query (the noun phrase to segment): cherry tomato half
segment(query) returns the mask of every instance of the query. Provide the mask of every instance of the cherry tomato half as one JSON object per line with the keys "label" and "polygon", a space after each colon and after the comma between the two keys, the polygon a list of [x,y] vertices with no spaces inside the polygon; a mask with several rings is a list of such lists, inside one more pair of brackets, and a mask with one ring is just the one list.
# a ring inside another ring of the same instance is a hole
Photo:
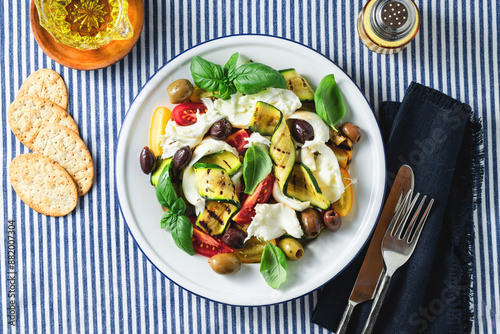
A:
{"label": "cherry tomato half", "polygon": [[195,253],[211,258],[214,255],[221,253],[232,253],[233,249],[226,245],[220,240],[214,238],[203,232],[197,228],[193,226],[193,246]]}
{"label": "cherry tomato half", "polygon": [[266,203],[269,199],[272,192],[274,181],[274,177],[271,172],[264,180],[259,183],[255,190],[253,194],[247,197],[243,203],[241,209],[235,216],[233,220],[239,224],[250,224],[255,213],[255,206],[258,204]]}
{"label": "cherry tomato half", "polygon": [[182,126],[186,126],[191,125],[196,123],[197,119],[197,113],[204,114],[208,108],[202,103],[194,102],[186,102],[176,106],[172,111],[172,117],[177,124]]}
{"label": "cherry tomato half", "polygon": [[247,149],[243,147],[248,143],[248,142],[244,139],[249,137],[248,133],[243,129],[240,130],[230,135],[225,141],[230,145],[235,148],[238,152],[239,153],[241,153]]}

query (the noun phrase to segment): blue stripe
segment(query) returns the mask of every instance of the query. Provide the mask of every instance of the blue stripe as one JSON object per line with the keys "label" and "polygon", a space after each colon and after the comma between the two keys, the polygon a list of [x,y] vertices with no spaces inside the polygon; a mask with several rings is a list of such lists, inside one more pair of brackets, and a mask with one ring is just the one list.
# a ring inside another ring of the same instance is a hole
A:
{"label": "blue stripe", "polygon": [[309,0],[307,2],[308,9],[306,22],[308,31],[307,30],[307,34],[306,43],[305,44],[311,47],[312,47],[312,10],[311,5],[312,7],[312,2],[313,1]]}
{"label": "blue stripe", "polygon": [[[149,279],[147,271],[148,264],[147,261],[143,261],[143,275],[142,280],[144,284],[144,290],[140,292],[144,295],[144,299],[139,301],[141,302],[137,304],[142,306],[139,312],[143,311],[141,309],[145,310],[144,311],[145,316],[145,327],[147,333],[150,329],[150,325],[148,320],[147,322],[149,312],[150,312],[148,299],[147,296],[147,291],[149,291],[149,285],[148,283]],[[140,328],[139,326],[140,322],[138,322],[138,328]]]}
{"label": "blue stripe", "polygon": [[[243,9],[240,1],[240,4],[238,12],[239,23],[238,28],[239,28],[239,32],[243,32],[244,31],[243,20]],[[209,39],[207,34],[207,40]],[[208,27],[208,25],[206,26]],[[210,29],[206,29],[208,30]]]}
{"label": "blue stripe", "polygon": [[164,332],[167,331],[168,324],[166,323],[168,318],[166,305],[167,307],[167,294],[166,285],[170,283],[169,282],[164,276],[161,276],[161,283],[160,287],[161,293],[161,298],[162,320],[161,320],[164,330]]}
{"label": "blue stripe", "polygon": [[[187,47],[190,48],[193,46],[193,29],[187,29],[188,40],[188,44]],[[191,15],[192,11],[192,4],[189,0],[187,3],[187,11],[188,15]],[[223,19],[223,31],[225,31],[225,22]],[[191,23],[190,20],[192,19],[188,16],[189,17],[188,21],[188,25],[192,24]]]}
{"label": "blue stripe", "polygon": [[[44,289],[46,282],[45,272],[44,269],[46,265],[46,259],[44,255],[43,246],[44,242],[43,241],[43,223],[41,214],[37,214],[35,219],[38,232],[38,240],[34,241],[39,244],[38,249],[39,263],[38,261],[39,279],[39,283],[38,288],[40,296],[40,304],[43,309],[47,305],[45,299],[46,297]],[[43,332],[47,332],[46,321],[46,312],[41,313],[41,328]]]}
{"label": "blue stripe", "polygon": [[202,331],[202,323],[201,325],[202,320],[201,313],[202,315],[201,304],[201,298],[197,296],[195,297],[196,305],[196,314],[193,316],[197,316],[198,319],[197,324],[197,333],[201,333]]}
{"label": "blue stripe", "polygon": [[[136,264],[134,271],[134,275],[132,279],[134,286],[140,286],[139,273],[139,266],[141,265],[138,248],[133,245],[132,251],[132,255],[131,257],[132,263]],[[141,312],[142,304],[140,298],[140,293],[143,292],[138,289],[135,292],[134,308],[136,313],[135,318],[135,325],[138,331],[141,327]]]}
{"label": "blue stripe", "polygon": [[[54,288],[52,272],[53,265],[52,261],[51,238],[53,232],[52,230],[52,226],[50,226],[46,229],[47,231],[47,242],[46,240],[47,248],[47,252],[45,257],[47,260],[47,264],[43,267],[47,268],[47,280],[48,290],[50,291],[54,291]],[[54,324],[54,310],[52,304],[51,307],[47,310],[46,311],[46,315],[48,312],[49,318],[49,326]],[[49,300],[49,304],[53,303]],[[46,242],[42,242],[42,244],[44,243]]]}
{"label": "blue stripe", "polygon": [[[176,30],[175,23],[175,14],[174,10],[176,2],[175,0],[171,0],[170,3],[170,20],[169,18],[171,34],[170,35],[170,44],[168,48],[167,47],[168,52],[169,53],[165,53],[166,56],[168,54],[168,59],[172,58],[172,55],[176,53],[175,46],[176,36],[178,36],[178,31]],[[165,36],[169,35],[168,34],[166,30],[165,32]]]}
{"label": "blue stripe", "polygon": [[266,3],[265,1],[264,6],[257,4],[256,9],[255,18],[256,16],[259,20],[258,19],[256,23],[257,27],[257,33],[259,34],[264,33],[264,32],[260,23],[260,18],[264,15],[265,11],[265,5],[266,7],[267,1]]}
{"label": "blue stripe", "polygon": [[[70,242],[68,231],[69,229],[66,224],[63,230],[64,230],[63,241],[64,253],[66,257],[63,259],[64,263],[64,269],[61,269],[61,276],[64,272],[64,279],[66,280],[65,293],[66,297],[64,301],[65,301],[65,309],[67,313],[67,316],[64,323],[67,326],[68,332],[73,332],[72,324],[71,305],[71,296],[77,295],[78,288],[72,289],[70,279],[70,275],[76,276],[76,270],[73,272],[70,271],[69,262],[69,240]],[[71,222],[75,222],[75,215],[71,215]],[[70,218],[65,221],[69,223]],[[74,299],[77,300],[77,298]]]}
{"label": "blue stripe", "polygon": [[174,334],[175,330],[175,320],[174,322],[175,316],[175,303],[174,298],[175,294],[174,290],[175,286],[169,281],[168,280],[169,290],[169,296],[171,296],[170,301],[169,299],[170,309],[170,318],[171,320],[169,326],[170,324],[170,329]]}
{"label": "blue stripe", "polygon": [[[158,313],[158,307],[157,298],[158,294],[157,283],[158,278],[160,275],[158,272],[154,271],[152,273],[152,279],[151,283],[152,287],[152,304],[153,302],[151,313],[152,311],[153,319],[153,328],[157,328],[157,324],[159,324]],[[158,329],[155,329],[155,332],[158,332]]]}

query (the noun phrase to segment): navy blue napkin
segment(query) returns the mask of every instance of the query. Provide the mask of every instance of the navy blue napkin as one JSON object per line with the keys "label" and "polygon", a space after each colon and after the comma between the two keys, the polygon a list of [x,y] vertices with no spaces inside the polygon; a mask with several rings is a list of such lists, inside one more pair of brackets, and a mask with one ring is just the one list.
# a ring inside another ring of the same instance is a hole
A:
{"label": "navy blue napkin", "polygon": [[[401,103],[387,102],[383,103],[379,112],[379,121],[386,147],[388,182],[390,188],[400,166],[406,163],[413,168],[415,176],[415,191],[435,199],[435,203],[414,253],[408,262],[395,273],[373,332],[382,333],[470,333],[473,315],[470,308],[473,259],[473,211],[478,202],[483,175],[482,158],[482,131],[480,122],[474,119],[470,107],[435,90],[412,82]],[[312,321],[332,331],[336,331],[364,257],[367,245],[357,258],[338,276],[322,288],[318,302],[312,316]],[[360,333],[373,302],[369,301],[356,306],[349,325],[348,333]]]}

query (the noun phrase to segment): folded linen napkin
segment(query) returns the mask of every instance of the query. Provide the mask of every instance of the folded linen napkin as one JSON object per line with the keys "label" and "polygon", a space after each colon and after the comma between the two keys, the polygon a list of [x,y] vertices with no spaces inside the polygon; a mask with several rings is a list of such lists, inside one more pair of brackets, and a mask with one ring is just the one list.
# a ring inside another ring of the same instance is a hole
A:
{"label": "folded linen napkin", "polygon": [[[380,333],[470,333],[473,315],[470,308],[473,255],[473,211],[478,201],[483,176],[482,157],[482,131],[480,122],[474,118],[470,107],[435,90],[412,82],[401,103],[387,102],[382,104],[379,120],[386,148],[388,187],[390,187],[400,166],[406,163],[413,168],[415,177],[414,191],[435,199],[434,205],[413,255],[394,275],[373,332]],[[363,260],[367,247],[363,250],[347,268],[323,288],[312,316],[312,321],[332,331],[336,331]],[[360,333],[373,302],[369,301],[356,306],[349,324],[348,333]]]}

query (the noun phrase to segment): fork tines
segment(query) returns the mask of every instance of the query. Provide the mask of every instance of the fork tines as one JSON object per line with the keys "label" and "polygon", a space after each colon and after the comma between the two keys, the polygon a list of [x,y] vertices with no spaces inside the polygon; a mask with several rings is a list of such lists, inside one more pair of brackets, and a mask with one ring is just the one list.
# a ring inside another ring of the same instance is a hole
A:
{"label": "fork tines", "polygon": [[389,228],[391,236],[396,236],[400,239],[406,239],[409,244],[414,241],[418,241],[424,224],[435,200],[431,199],[424,212],[418,224],[416,224],[419,215],[427,198],[428,197],[424,195],[413,215],[409,224],[406,224],[421,193],[416,193],[412,199],[412,191],[409,190],[394,217]]}

